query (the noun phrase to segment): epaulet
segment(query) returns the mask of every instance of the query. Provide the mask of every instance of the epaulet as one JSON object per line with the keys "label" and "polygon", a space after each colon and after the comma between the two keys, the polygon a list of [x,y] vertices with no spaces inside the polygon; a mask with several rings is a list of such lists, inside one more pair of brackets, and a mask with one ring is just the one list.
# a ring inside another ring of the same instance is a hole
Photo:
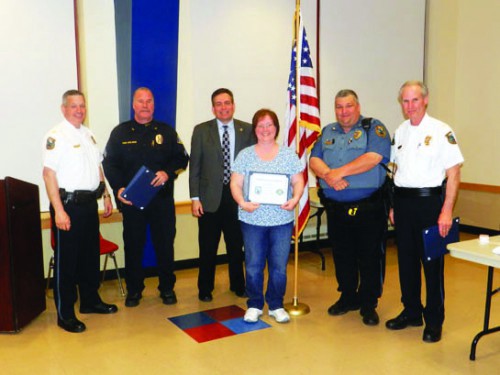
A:
{"label": "epaulet", "polygon": [[370,117],[366,117],[368,118],[363,118],[361,121],[361,125],[365,131],[366,131],[370,130],[371,126],[372,118]]}

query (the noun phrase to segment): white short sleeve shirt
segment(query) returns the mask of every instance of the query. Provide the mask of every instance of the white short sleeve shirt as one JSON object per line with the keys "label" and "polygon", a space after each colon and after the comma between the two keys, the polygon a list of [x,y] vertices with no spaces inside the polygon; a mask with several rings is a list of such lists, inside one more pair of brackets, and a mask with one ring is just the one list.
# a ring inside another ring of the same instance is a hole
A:
{"label": "white short sleeve shirt", "polygon": [[100,179],[99,170],[103,157],[98,147],[93,134],[86,126],[82,125],[77,128],[65,120],[50,130],[44,137],[43,154],[43,166],[51,169],[55,171],[59,187],[65,189],[70,192],[77,190],[95,190],[99,185]]}
{"label": "white short sleeve shirt", "polygon": [[426,114],[418,126],[412,126],[409,120],[402,123],[396,130],[391,151],[391,161],[396,164],[396,172],[394,176],[395,185],[399,187],[418,188],[440,186],[446,175],[446,170],[458,164],[462,164],[464,160],[452,129],[445,123]]}

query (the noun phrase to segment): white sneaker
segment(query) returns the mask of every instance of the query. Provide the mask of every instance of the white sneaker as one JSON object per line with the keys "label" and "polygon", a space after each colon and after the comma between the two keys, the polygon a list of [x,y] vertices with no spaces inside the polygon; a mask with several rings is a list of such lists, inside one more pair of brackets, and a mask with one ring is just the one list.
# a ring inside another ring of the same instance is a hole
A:
{"label": "white sneaker", "polygon": [[269,316],[274,317],[277,323],[285,323],[290,321],[290,317],[288,313],[286,312],[284,308],[277,308],[279,309],[271,310],[269,312]]}
{"label": "white sneaker", "polygon": [[255,308],[249,308],[246,312],[244,316],[244,321],[250,323],[256,323],[261,315],[262,315],[262,310]]}

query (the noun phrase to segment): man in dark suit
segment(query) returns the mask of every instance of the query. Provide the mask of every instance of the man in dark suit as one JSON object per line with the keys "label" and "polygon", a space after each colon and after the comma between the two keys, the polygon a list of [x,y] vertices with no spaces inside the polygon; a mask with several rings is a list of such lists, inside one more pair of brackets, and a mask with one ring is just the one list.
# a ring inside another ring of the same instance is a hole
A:
{"label": "man in dark suit", "polygon": [[[240,227],[237,216],[237,205],[232,197],[229,186],[230,166],[236,157],[239,151],[255,143],[255,139],[251,125],[233,118],[235,107],[232,91],[221,87],[212,94],[212,111],[216,118],[197,125],[194,129],[191,144],[191,159],[189,171],[190,196],[192,200],[192,215],[198,218],[199,232],[198,236],[200,257],[198,284],[199,294],[199,300],[206,302],[211,302],[214,285],[217,251],[221,236],[223,232],[228,257],[229,269],[230,290],[240,297],[245,296],[245,282],[243,270],[243,242]],[[223,142],[226,146],[226,160],[223,151]]]}

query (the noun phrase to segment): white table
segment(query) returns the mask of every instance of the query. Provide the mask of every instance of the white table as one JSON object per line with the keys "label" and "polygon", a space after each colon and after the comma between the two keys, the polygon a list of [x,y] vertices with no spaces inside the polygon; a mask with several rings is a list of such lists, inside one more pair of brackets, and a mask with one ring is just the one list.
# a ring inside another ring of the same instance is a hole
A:
{"label": "white table", "polygon": [[486,297],[484,321],[483,330],[476,335],[472,341],[470,355],[470,360],[475,360],[476,347],[479,339],[485,335],[500,331],[500,326],[490,328],[489,326],[491,303],[491,299],[494,294],[500,291],[500,288],[493,289],[493,278],[494,268],[500,268],[500,256],[492,252],[493,248],[500,246],[500,236],[495,236],[490,238],[489,243],[485,244],[480,244],[478,239],[471,240],[448,244],[447,248],[450,252],[451,256],[476,263],[488,266],[488,271]]}

